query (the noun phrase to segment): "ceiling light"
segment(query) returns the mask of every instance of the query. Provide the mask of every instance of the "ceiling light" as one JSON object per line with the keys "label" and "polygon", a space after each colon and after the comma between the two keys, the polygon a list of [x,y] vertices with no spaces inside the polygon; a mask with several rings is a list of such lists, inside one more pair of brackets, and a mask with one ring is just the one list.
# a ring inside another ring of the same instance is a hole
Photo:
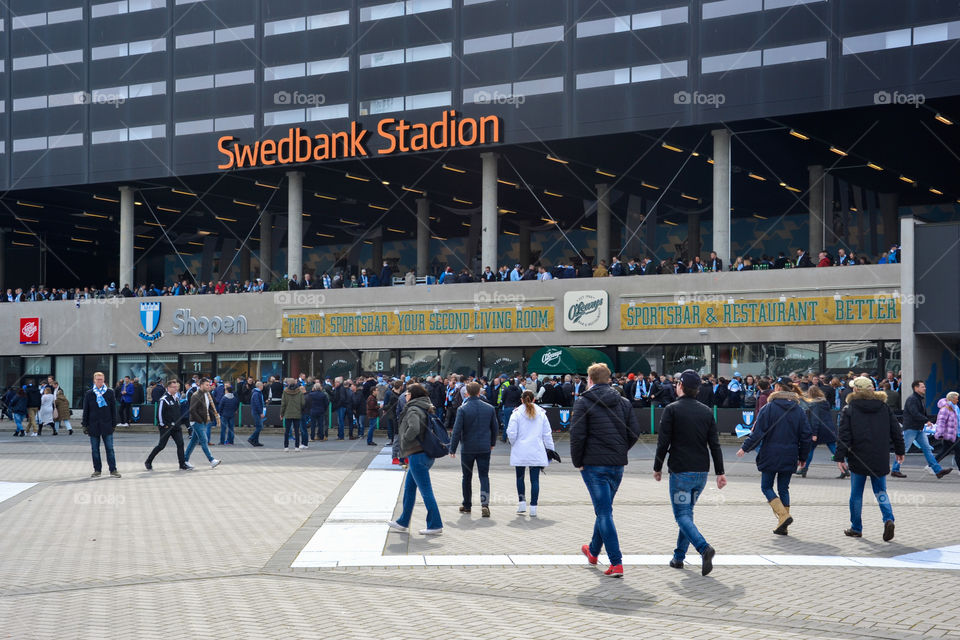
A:
{"label": "ceiling light", "polygon": [[334,238],[335,236],[331,234],[321,233],[322,232],[317,232],[316,235],[321,237],[330,238]]}
{"label": "ceiling light", "polygon": [[555,220],[550,218],[542,217],[540,219],[545,222],[549,224],[555,224],[558,222]]}
{"label": "ceiling light", "polygon": [[801,189],[793,187],[789,185],[784,185],[784,188],[788,190],[789,191],[796,193],[800,193]]}
{"label": "ceiling light", "polygon": [[466,170],[451,166],[452,165],[443,164],[442,167],[443,169],[454,172],[464,174],[462,173],[466,173]]}
{"label": "ceiling light", "polygon": [[259,181],[255,181],[255,186],[258,186],[273,189],[279,189],[279,187],[280,186],[267,183],[263,183]]}
{"label": "ceiling light", "polygon": [[[162,227],[162,225],[158,223],[150,221],[144,221],[144,224],[149,226]],[[104,216],[96,216],[99,217],[106,217]]]}
{"label": "ceiling light", "polygon": [[473,203],[474,202],[470,201],[456,197],[454,197],[453,200],[455,202],[468,205],[472,205]]}
{"label": "ceiling light", "polygon": [[561,159],[561,158],[554,156],[551,154],[547,154],[546,158],[551,161],[556,162],[562,164],[569,164],[569,161]]}
{"label": "ceiling light", "polygon": [[39,220],[25,217],[14,214],[15,219],[20,222],[39,223]]}
{"label": "ceiling light", "polygon": [[35,208],[44,208],[44,205],[27,202],[18,200],[16,203],[17,205]]}
{"label": "ceiling light", "polygon": [[178,194],[196,197],[196,194],[192,192],[181,190],[172,187],[171,192]]}
{"label": "ceiling light", "polygon": [[111,202],[116,203],[120,201],[117,199],[102,196],[95,194],[94,193],[93,198],[97,200]]}
{"label": "ceiling light", "polygon": [[402,186],[402,190],[409,192],[418,194],[422,196],[426,196],[426,191],[406,186]]}
{"label": "ceiling light", "polygon": [[37,246],[32,243],[25,243],[16,241],[13,241],[10,243],[14,246],[31,247],[33,247]]}
{"label": "ceiling light", "polygon": [[866,166],[870,168],[878,171],[882,171],[883,169],[881,166],[876,164],[872,162],[868,162]]}
{"label": "ceiling light", "polygon": [[597,168],[596,173],[603,176],[613,178],[617,177],[616,174],[602,170],[602,169]]}
{"label": "ceiling light", "polygon": [[257,207],[257,205],[252,203],[247,202],[235,199],[233,199],[233,203],[244,206],[253,207]]}
{"label": "ceiling light", "polygon": [[515,188],[519,188],[519,184],[517,183],[501,179],[498,179],[497,182],[504,185],[511,186]]}
{"label": "ceiling light", "polygon": [[461,222],[461,225],[466,227],[470,227],[472,225],[468,222]]}
{"label": "ceiling light", "polygon": [[[149,235],[140,234],[136,234],[136,238],[137,237],[145,239],[153,239],[153,237]],[[86,227],[79,227],[79,226],[76,228],[82,228],[86,229]]]}
{"label": "ceiling light", "polygon": [[135,201],[134,204],[137,206],[141,206],[143,203],[139,201]]}
{"label": "ceiling light", "polygon": [[502,233],[503,233],[506,235],[514,236],[518,236],[519,234],[515,232],[505,230],[504,229]]}
{"label": "ceiling light", "polygon": [[830,151],[842,157],[844,157],[848,155],[849,154],[845,151],[835,146],[830,146],[829,151]]}
{"label": "ceiling light", "polygon": [[762,220],[767,220],[767,217],[763,216],[759,214],[753,214],[753,217]]}
{"label": "ceiling light", "polygon": [[203,246],[203,243],[201,243],[193,241],[189,241],[188,243],[189,245],[198,246]]}
{"label": "ceiling light", "polygon": [[239,220],[233,218],[217,216],[215,216],[216,219],[222,221],[235,223]]}
{"label": "ceiling light", "polygon": [[789,129],[789,134],[794,137],[805,141],[809,140],[809,136],[806,135],[793,129]]}
{"label": "ceiling light", "polygon": [[211,235],[211,232],[207,230],[199,230],[198,228],[197,233],[199,235],[206,236]]}
{"label": "ceiling light", "polygon": [[912,185],[916,184],[915,180],[903,175],[900,175],[898,179],[902,181]]}
{"label": "ceiling light", "polygon": [[31,231],[16,230],[16,229],[12,231],[16,234],[27,235],[35,236],[35,233]]}
{"label": "ceiling light", "polygon": [[943,195],[943,192],[935,188],[930,187],[929,191],[932,193],[936,195],[941,196]]}
{"label": "ceiling light", "polygon": [[715,164],[714,160],[711,158],[707,158],[707,163],[712,165]]}
{"label": "ceiling light", "polygon": [[683,193],[681,193],[681,197],[689,200],[698,201],[699,199],[700,198]]}
{"label": "ceiling light", "polygon": [[335,201],[337,200],[337,198],[332,196],[327,195],[318,193],[314,193],[314,196],[318,198]]}
{"label": "ceiling light", "polygon": [[103,219],[108,219],[108,216],[105,215],[92,213],[84,211],[83,215],[87,217],[91,217]]}
{"label": "ceiling light", "polygon": [[311,245],[302,245],[302,248],[307,249],[313,249],[313,246]]}
{"label": "ceiling light", "polygon": [[559,198],[563,197],[563,195],[558,193],[547,190],[544,190],[544,194]]}
{"label": "ceiling light", "polygon": [[752,173],[754,172],[749,172],[747,177],[760,181],[766,181],[766,178],[758,174]]}
{"label": "ceiling light", "polygon": [[664,149],[676,152],[681,152],[684,150],[680,148],[669,144],[665,142],[661,145]]}
{"label": "ceiling light", "polygon": [[357,176],[353,175],[348,172],[345,175],[346,178],[364,182],[369,182],[370,180],[371,179],[361,176]]}
{"label": "ceiling light", "polygon": [[596,231],[596,229],[591,227],[581,225],[581,227],[580,228],[585,231],[589,231],[592,232]]}
{"label": "ceiling light", "polygon": [[360,223],[353,221],[341,218],[338,221],[344,224],[359,226]]}
{"label": "ceiling light", "polygon": [[678,223],[670,221],[671,220],[664,220],[664,223],[670,226],[679,226]]}
{"label": "ceiling light", "polygon": [[700,155],[700,153],[696,151],[692,151],[691,154],[692,157],[699,157]]}
{"label": "ceiling light", "polygon": [[646,181],[641,181],[641,186],[656,190],[657,190],[661,189],[659,187],[645,182]]}
{"label": "ceiling light", "polygon": [[939,113],[935,114],[935,119],[946,125],[952,125],[954,124],[951,120]]}
{"label": "ceiling light", "polygon": [[381,180],[382,185],[387,186],[391,185],[390,184],[390,182],[386,180]]}
{"label": "ceiling light", "polygon": [[180,210],[178,209],[166,207],[158,206],[157,209],[161,211],[176,213],[180,213]]}
{"label": "ceiling light", "polygon": [[134,248],[140,250],[145,250],[145,247],[140,246],[136,245],[134,245]]}
{"label": "ceiling light", "polygon": [[91,244],[95,241],[89,239],[74,237],[71,236],[70,239],[71,241],[83,243]]}
{"label": "ceiling light", "polygon": [[388,211],[388,208],[383,206],[370,203],[369,202],[368,207],[373,209],[385,211]]}
{"label": "ceiling light", "polygon": [[393,232],[396,233],[405,234],[406,232],[407,231],[388,227],[387,227],[387,231]]}
{"label": "ceiling light", "polygon": [[97,231],[98,231],[98,229],[81,225],[74,225],[75,228],[80,230]]}
{"label": "ceiling light", "polygon": [[504,214],[515,214],[518,213],[514,210],[512,210],[504,208],[499,208],[497,213]]}
{"label": "ceiling light", "polygon": [[447,239],[446,237],[443,237],[431,235],[431,238],[434,239],[444,241],[448,240]]}

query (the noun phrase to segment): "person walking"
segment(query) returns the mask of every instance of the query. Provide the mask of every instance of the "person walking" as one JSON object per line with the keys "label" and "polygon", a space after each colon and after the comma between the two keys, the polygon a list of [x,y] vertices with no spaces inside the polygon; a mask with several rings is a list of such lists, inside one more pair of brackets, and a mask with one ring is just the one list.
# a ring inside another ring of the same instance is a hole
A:
{"label": "person walking", "polygon": [[265,445],[260,443],[259,437],[264,425],[264,420],[266,413],[266,407],[263,395],[263,381],[257,381],[251,390],[250,401],[250,405],[252,417],[254,424],[254,431],[248,439],[248,442],[255,447],[261,447]]}
{"label": "person walking", "polygon": [[284,390],[281,403],[281,416],[284,426],[284,452],[289,452],[289,441],[292,430],[294,436],[295,450],[308,449],[306,441],[301,442],[301,435],[300,424],[302,417],[304,402],[304,395],[300,386],[295,379],[287,380],[287,386]]}
{"label": "person walking", "polygon": [[[774,390],[764,407],[757,415],[753,429],[737,452],[737,457],[743,457],[745,453],[759,447],[756,463],[761,475],[761,490],[778,519],[774,534],[787,535],[789,526],[793,521],[790,511],[789,485],[791,477],[798,467],[805,467],[812,441],[812,432],[809,421],[799,403],[800,393],[790,378],[782,376],[774,383]],[[772,489],[776,479],[777,490]]]}
{"label": "person walking", "polygon": [[55,436],[59,429],[67,428],[68,435],[74,435],[70,419],[72,414],[70,404],[63,391],[63,389],[58,387],[55,394],[55,410],[56,414],[54,430]]}
{"label": "person walking", "polygon": [[429,417],[436,412],[423,386],[418,383],[408,384],[406,391],[407,401],[400,418],[397,434],[401,450],[400,455],[408,458],[408,467],[405,479],[401,515],[395,520],[387,523],[392,530],[404,533],[408,532],[418,489],[427,511],[427,527],[419,531],[421,535],[441,535],[443,531],[442,519],[433,491],[429,471],[435,461],[424,453],[421,443],[427,432]]}
{"label": "person walking", "polygon": [[220,425],[220,419],[210,392],[210,380],[206,378],[201,378],[196,390],[189,399],[189,415],[192,425],[191,438],[186,448],[184,461],[187,467],[192,467],[189,462],[190,457],[195,447],[199,443],[210,464],[211,468],[218,466],[221,461],[213,457],[208,446],[208,433],[213,423]]}
{"label": "person walking", "polygon": [[689,545],[693,545],[702,558],[701,572],[704,577],[712,571],[715,550],[705,539],[693,521],[693,509],[706,484],[712,456],[718,489],[723,489],[727,482],[725,475],[717,425],[712,409],[696,399],[702,385],[700,375],[689,368],[680,374],[680,383],[677,388],[678,399],[664,409],[658,431],[658,440],[654,463],[654,479],[659,483],[665,459],[669,472],[669,489],[673,513],[679,529],[677,546],[669,563],[671,567],[682,568]]}
{"label": "person walking", "polygon": [[[515,467],[518,502],[517,515],[527,512],[527,504],[525,500],[525,475],[528,468],[531,488],[529,508],[529,517],[538,517],[539,481],[540,472],[549,465],[547,450],[554,451],[555,445],[552,436],[552,429],[544,409],[534,403],[535,393],[525,389],[521,395],[522,407],[512,412],[507,429],[507,437],[511,445],[510,464]],[[495,442],[497,433],[495,428],[492,435]]]}
{"label": "person walking", "polygon": [[[955,464],[960,468],[960,446],[958,446],[958,423],[960,423],[960,408],[957,403],[960,396],[957,392],[950,392],[938,402],[939,411],[936,423],[935,437],[943,440],[948,444],[938,458],[942,459],[953,453]],[[939,478],[946,474],[937,474]]]}
{"label": "person walking", "polygon": [[110,475],[117,478],[122,477],[117,468],[113,442],[114,429],[117,422],[117,405],[113,390],[105,385],[105,375],[101,372],[95,372],[93,378],[93,387],[85,392],[82,407],[82,423],[83,433],[89,436],[91,447],[94,471],[90,476],[94,478],[100,477],[102,469],[100,446],[101,441],[105,450]]}
{"label": "person walking", "polygon": [[55,400],[54,389],[50,386],[46,386],[41,395],[41,404],[40,409],[37,415],[38,427],[38,435],[42,435],[42,428],[47,425],[54,435],[57,435],[55,424]]}
{"label": "person walking", "polygon": [[502,437],[503,443],[507,441],[506,429],[513,411],[521,404],[521,397],[523,388],[520,384],[518,376],[505,382],[501,385],[500,408],[501,413],[500,418],[500,422],[502,426]]}
{"label": "person walking", "polygon": [[220,439],[220,445],[234,445],[234,431],[235,417],[239,407],[239,400],[233,392],[232,384],[225,385],[224,393],[217,404],[217,410],[221,418]]}
{"label": "person walking", "polygon": [[25,437],[25,431],[22,423],[27,419],[27,401],[26,392],[22,389],[17,389],[12,399],[9,404],[9,409],[13,417],[15,424],[14,436],[19,437]]}
{"label": "person walking", "polygon": [[596,565],[602,547],[606,547],[610,565],[604,575],[615,577],[623,577],[622,556],[612,511],[613,501],[621,482],[628,451],[639,439],[639,425],[630,403],[610,386],[611,372],[605,363],[594,363],[588,369],[588,389],[575,401],[571,417],[570,446],[572,463],[580,472],[590,496],[596,516],[591,542],[582,546],[581,550],[591,565]]}
{"label": "person walking", "polygon": [[310,431],[310,441],[321,441],[326,439],[327,429],[327,417],[330,404],[329,398],[323,388],[322,383],[316,381],[307,397],[309,405],[309,414],[311,418]]}
{"label": "person walking", "polygon": [[463,502],[459,509],[460,513],[470,513],[472,506],[472,482],[474,463],[477,467],[480,484],[480,497],[482,517],[490,517],[489,500],[490,493],[489,474],[490,456],[496,444],[499,427],[494,408],[479,398],[480,384],[476,382],[470,382],[466,384],[467,397],[456,413],[450,446],[450,458],[456,458],[457,449],[462,444],[461,461]]}
{"label": "person walking", "polygon": [[41,406],[41,394],[39,388],[35,386],[33,380],[29,379],[24,389],[26,397],[26,412],[28,423],[27,430],[29,435],[35,437],[38,435],[37,415]]}
{"label": "person walking", "polygon": [[179,389],[179,381],[172,379],[166,384],[166,393],[162,396],[157,404],[158,412],[158,425],[160,436],[158,443],[153,449],[145,462],[145,469],[151,471],[153,461],[160,452],[164,450],[172,436],[176,447],[179,469],[188,470],[194,468],[186,463],[184,449],[184,443],[180,424],[181,420],[181,408],[177,396]]}
{"label": "person walking", "polygon": [[[925,399],[926,386],[923,381],[915,380],[912,384],[912,393],[905,401],[903,409],[903,436],[905,451],[909,450],[912,444],[917,444],[922,451],[929,468],[939,479],[950,473],[953,468],[944,468],[940,465],[939,460],[934,454],[924,429],[933,426],[933,419],[927,415],[925,407]],[[894,478],[907,478],[906,474],[901,472],[901,461],[895,461],[890,474]]]}
{"label": "person walking", "polygon": [[[806,460],[806,464],[798,468],[796,472],[801,478],[806,478],[816,447],[821,444],[826,445],[832,454],[836,454],[836,432],[835,421],[826,397],[819,386],[811,385],[802,397],[812,433],[812,443]],[[838,479],[844,479],[850,476],[847,472],[842,472]]]}
{"label": "person walking", "polygon": [[874,391],[872,381],[864,376],[851,380],[850,385],[853,390],[846,398],[846,406],[841,410],[838,434],[838,443],[835,458],[840,471],[851,471],[851,484],[849,504],[851,527],[843,531],[849,537],[862,537],[862,496],[867,477],[870,478],[872,489],[879,505],[884,524],[883,540],[888,542],[894,538],[894,516],[886,488],[886,476],[890,471],[889,452],[892,445],[897,462],[902,462],[904,455],[904,438],[893,410],[886,403],[886,395],[882,392]]}

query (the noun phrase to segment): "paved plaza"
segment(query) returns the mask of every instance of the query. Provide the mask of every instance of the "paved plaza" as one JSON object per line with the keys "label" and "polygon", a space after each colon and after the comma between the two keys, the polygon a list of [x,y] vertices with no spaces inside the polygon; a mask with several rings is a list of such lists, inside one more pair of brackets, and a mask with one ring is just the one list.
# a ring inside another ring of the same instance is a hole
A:
{"label": "paved plaza", "polygon": [[922,470],[922,457],[908,456],[906,480],[889,480],[898,529],[893,543],[882,543],[880,514],[868,488],[864,503],[864,539],[847,539],[847,486],[821,447],[807,479],[794,478],[791,491],[795,521],[788,537],[773,536],[774,516],[762,498],[752,455],[736,460],[733,445],[724,446],[729,484],[722,492],[709,483],[695,513],[699,527],[718,553],[713,574],[702,578],[695,556],[682,571],[665,565],[677,539],[665,483],[652,480],[652,443],[637,444],[614,507],[627,573],[622,581],[606,578],[578,555],[592,528],[592,507],[578,474],[569,463],[565,440],[557,445],[565,463],[550,467],[542,478],[539,518],[516,515],[515,481],[506,446],[498,446],[491,465],[492,518],[460,513],[460,462],[443,458],[431,474],[444,521],[444,535],[427,539],[415,532],[425,524],[425,510],[418,501],[409,535],[387,532],[383,520],[398,513],[402,471],[384,462],[384,452],[361,441],[313,443],[308,451],[283,453],[279,436],[265,436],[262,450],[240,445],[212,449],[224,464],[212,470],[196,452],[193,472],[178,472],[172,443],[147,472],[142,463],[156,439],[149,433],[117,433],[117,456],[122,478],[91,479],[89,447],[83,435],[15,439],[0,430],[0,637],[13,638],[590,638],[960,638],[956,593],[960,592],[960,473],[938,480]]}

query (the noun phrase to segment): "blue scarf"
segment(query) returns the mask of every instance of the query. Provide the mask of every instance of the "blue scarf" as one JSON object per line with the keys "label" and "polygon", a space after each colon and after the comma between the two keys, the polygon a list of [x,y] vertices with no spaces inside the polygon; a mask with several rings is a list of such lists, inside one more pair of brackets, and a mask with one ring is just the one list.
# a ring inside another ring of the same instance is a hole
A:
{"label": "blue scarf", "polygon": [[99,388],[94,385],[93,390],[97,399],[97,403],[98,407],[102,408],[108,406],[103,396],[107,390],[106,386],[104,386]]}

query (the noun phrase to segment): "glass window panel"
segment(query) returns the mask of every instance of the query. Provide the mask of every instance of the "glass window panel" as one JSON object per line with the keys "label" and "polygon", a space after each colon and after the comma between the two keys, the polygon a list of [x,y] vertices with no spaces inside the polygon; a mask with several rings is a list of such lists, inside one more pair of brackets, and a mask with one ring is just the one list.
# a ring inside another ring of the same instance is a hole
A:
{"label": "glass window panel", "polygon": [[406,62],[413,62],[450,57],[452,54],[452,47],[451,43],[441,43],[409,48],[406,50]]}
{"label": "glass window panel", "polygon": [[408,15],[413,14],[433,11],[446,9],[450,9],[452,6],[451,0],[406,0],[406,11]]}
{"label": "glass window panel", "polygon": [[250,84],[254,83],[254,69],[226,73],[216,74],[215,79],[215,83],[216,87],[234,86],[244,84]]}
{"label": "glass window panel", "polygon": [[294,109],[290,110],[264,113],[264,126],[270,126],[304,122],[305,109]]}
{"label": "glass window panel", "polygon": [[646,375],[652,372],[661,372],[663,360],[663,347],[657,346],[627,346],[618,348],[617,371],[622,374],[639,373]]}
{"label": "glass window panel", "polygon": [[413,350],[400,350],[400,372],[402,376],[421,377],[437,375],[439,372],[440,361],[437,349],[413,349]]}
{"label": "glass window panel", "polygon": [[250,376],[265,383],[271,375],[281,378],[283,370],[283,354],[279,352],[252,352],[250,355]]}
{"label": "glass window panel", "polygon": [[631,71],[632,75],[631,80],[633,83],[673,78],[687,77],[688,64],[686,60],[680,60],[661,64],[639,66],[633,67]]}
{"label": "glass window panel", "polygon": [[843,55],[854,54],[901,47],[910,46],[912,41],[911,28],[892,31],[848,37],[843,39]]}
{"label": "glass window panel", "polygon": [[213,363],[212,354],[208,353],[187,353],[181,355],[181,380],[189,380],[194,376],[213,378]]}
{"label": "glass window panel", "polygon": [[337,377],[341,377],[345,380],[354,378],[357,374],[359,366],[359,358],[356,352],[348,350],[338,350],[324,352],[324,377],[332,379]]}
{"label": "glass window panel", "polygon": [[248,353],[222,353],[217,355],[217,374],[221,377],[223,381],[232,383],[240,376],[247,378],[248,370]]}
{"label": "glass window panel", "polygon": [[13,63],[13,71],[19,70],[43,67],[47,65],[47,57],[44,53],[39,55],[14,58]]}
{"label": "glass window panel", "polygon": [[722,72],[757,67],[762,66],[762,52],[758,50],[716,56],[704,57],[701,62],[702,68],[702,73],[707,73]]}
{"label": "glass window panel", "polygon": [[73,50],[49,54],[48,63],[50,66],[62,64],[69,64],[83,61],[83,50]]}
{"label": "glass window panel", "polygon": [[513,47],[519,47],[556,42],[562,42],[564,37],[563,26],[557,26],[517,32],[513,34]]}
{"label": "glass window panel", "polygon": [[763,10],[763,0],[720,0],[715,2],[708,2],[703,5],[702,14],[704,20],[753,12],[758,12]]}
{"label": "glass window panel", "polygon": [[211,30],[197,33],[185,34],[176,36],[175,41],[175,49],[214,44],[214,34]]}
{"label": "glass window panel", "polygon": [[93,374],[100,371],[104,374],[107,384],[113,384],[114,380],[114,374],[113,357],[109,355],[101,354],[84,356],[81,392],[91,388],[93,383]]}
{"label": "glass window panel", "polygon": [[204,120],[188,121],[176,123],[176,135],[188,135],[212,132],[213,130],[213,119],[206,119]]}
{"label": "glass window panel", "polygon": [[252,115],[235,116],[215,119],[215,131],[221,131],[235,129],[245,129],[254,127],[254,116]]}
{"label": "glass window panel", "polygon": [[349,58],[343,57],[338,58],[314,61],[307,63],[307,75],[316,75],[349,71]]}
{"label": "glass window panel", "polygon": [[404,110],[404,98],[402,97],[386,98],[360,102],[360,115],[373,115],[383,113],[395,112]]}
{"label": "glass window panel", "polygon": [[316,121],[340,118],[347,118],[349,115],[349,105],[345,104],[340,104],[336,105],[329,105],[307,109],[307,121]]}
{"label": "glass window panel", "polygon": [[767,350],[764,344],[722,344],[716,346],[717,352],[717,375],[728,379],[732,378],[734,373],[739,373],[744,376],[749,375],[759,376],[768,374]]}
{"label": "glass window panel", "polygon": [[51,357],[47,356],[28,356],[24,358],[24,376],[33,378],[36,380],[41,378],[45,379],[49,375],[53,375],[53,365]]}
{"label": "glass window panel", "polygon": [[918,45],[957,39],[960,38],[960,21],[955,21],[951,22],[913,28],[913,44]]}
{"label": "glass window panel", "polygon": [[405,100],[405,106],[407,110],[419,109],[450,105],[452,101],[451,92],[448,91],[406,96]]}
{"label": "glass window panel", "polygon": [[563,77],[554,77],[513,83],[513,95],[518,96],[528,96],[560,92],[564,90]]}
{"label": "glass window panel", "polygon": [[638,30],[688,22],[688,7],[684,6],[652,12],[633,14],[632,19],[632,30]]}
{"label": "glass window panel", "polygon": [[139,378],[141,381],[145,379],[147,371],[146,360],[146,354],[136,354],[132,355],[122,355],[117,357],[117,379],[127,376]]}
{"label": "glass window panel", "polygon": [[381,20],[403,16],[405,12],[404,4],[401,0],[400,2],[396,2],[368,7],[362,7],[360,10],[360,18],[361,22],[368,21]]}
{"label": "glass window panel", "polygon": [[7,387],[17,385],[20,379],[21,361],[19,357],[15,356],[0,356],[0,384],[5,389]]}
{"label": "glass window panel", "polygon": [[692,345],[673,345],[664,347],[664,371],[657,372],[671,376],[687,369],[692,369],[701,374],[710,373],[712,365],[712,345]]}
{"label": "glass window panel", "polygon": [[346,10],[324,14],[313,15],[307,18],[307,29],[317,29],[345,25],[349,24],[349,11]]}
{"label": "glass window panel", "polygon": [[878,343],[869,341],[859,341],[841,342],[828,342],[826,346],[826,373],[839,375],[851,372],[858,374],[865,372],[871,375],[879,374],[880,366],[879,358],[880,352]]}
{"label": "glass window panel", "polygon": [[150,354],[148,359],[147,372],[147,380],[162,380],[164,385],[170,379],[179,378],[177,373],[179,357],[174,354]]}
{"label": "glass window panel", "polygon": [[623,16],[594,20],[583,22],[577,24],[577,38],[582,38],[628,31],[630,30],[630,20],[629,16]]}
{"label": "glass window panel", "polygon": [[254,25],[247,25],[215,30],[215,40],[217,44],[222,43],[253,38],[255,34]]}
{"label": "glass window panel", "polygon": [[508,348],[505,349],[482,349],[482,370],[485,377],[490,380],[502,374],[512,377],[514,373],[518,373],[522,370],[523,358],[523,349],[519,348],[512,349]]}
{"label": "glass window panel", "polygon": [[763,52],[763,65],[772,65],[809,60],[822,59],[826,59],[827,51],[827,45],[826,41],[815,42],[781,47],[766,49]]}
{"label": "glass window panel", "polygon": [[264,24],[264,36],[270,36],[291,33],[305,30],[306,22],[304,17],[298,17],[296,18],[268,22]]}
{"label": "glass window panel", "polygon": [[461,375],[471,375],[476,376],[479,362],[479,349],[475,348],[458,348],[441,350],[441,360],[440,369],[442,376],[452,372]]}
{"label": "glass window panel", "polygon": [[361,69],[379,67],[400,64],[404,64],[404,49],[393,50],[364,54],[360,55],[359,65]]}
{"label": "glass window panel", "polygon": [[578,74],[576,80],[577,89],[582,89],[609,86],[622,84],[626,84],[630,82],[630,68],[618,69]]}
{"label": "glass window panel", "polygon": [[898,341],[884,341],[884,367],[885,371],[892,371],[896,376],[900,373],[902,365],[901,357],[901,343]]}
{"label": "glass window panel", "polygon": [[392,376],[396,374],[397,362],[396,352],[392,350],[380,350],[376,351],[360,351],[360,374],[366,376],[388,375]]}
{"label": "glass window panel", "polygon": [[766,10],[769,10],[806,4],[810,4],[818,2],[824,2],[827,0],[765,0],[764,4]]}
{"label": "glass window panel", "polygon": [[800,375],[812,373],[819,373],[820,365],[820,354],[819,343],[788,343],[784,344],[765,344],[766,374],[771,377],[775,377],[796,373]]}
{"label": "glass window panel", "polygon": [[322,352],[315,351],[288,352],[288,370],[290,377],[298,377],[302,373],[309,377],[316,377],[322,374],[323,369],[322,364],[323,361]]}
{"label": "glass window panel", "polygon": [[510,33],[463,40],[463,51],[465,55],[469,54],[497,50],[512,48],[513,39],[511,33]]}

